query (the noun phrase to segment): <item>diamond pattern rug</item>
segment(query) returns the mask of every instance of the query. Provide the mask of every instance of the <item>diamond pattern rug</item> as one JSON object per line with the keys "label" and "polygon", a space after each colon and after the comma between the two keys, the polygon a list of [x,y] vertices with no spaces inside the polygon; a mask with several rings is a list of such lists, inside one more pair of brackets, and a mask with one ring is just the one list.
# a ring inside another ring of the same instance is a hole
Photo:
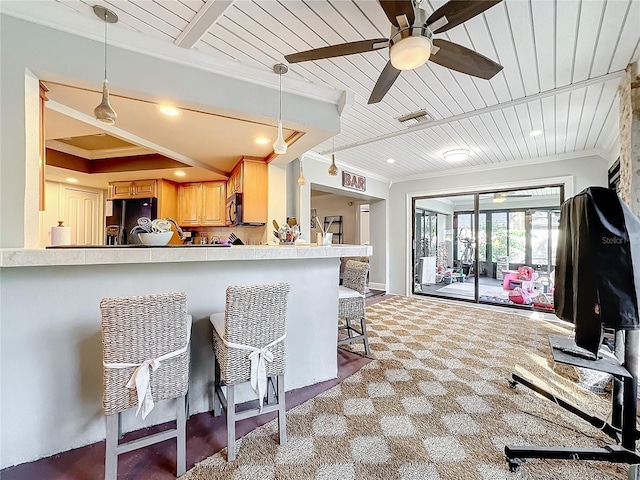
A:
{"label": "diamond pattern rug", "polygon": [[563,325],[468,305],[450,304],[436,300],[394,297],[367,307],[367,313],[372,362],[339,384],[287,413],[288,444],[279,447],[276,421],[270,422],[238,440],[239,452],[236,462],[226,463],[226,448],[198,464],[181,478],[185,480],[244,479],[308,479],[329,480],[368,479],[446,480],[556,479],[573,480],[626,478],[627,466],[602,462],[529,460],[515,473],[510,473],[503,454],[505,445],[556,445],[586,447],[601,447],[610,443],[609,438],[583,421],[521,386],[511,390],[507,380],[513,372],[517,372],[580,406],[588,405],[591,412],[605,418],[610,413],[608,400],[580,389],[566,376],[573,373],[571,367],[552,365],[547,338],[549,334],[571,334]]}

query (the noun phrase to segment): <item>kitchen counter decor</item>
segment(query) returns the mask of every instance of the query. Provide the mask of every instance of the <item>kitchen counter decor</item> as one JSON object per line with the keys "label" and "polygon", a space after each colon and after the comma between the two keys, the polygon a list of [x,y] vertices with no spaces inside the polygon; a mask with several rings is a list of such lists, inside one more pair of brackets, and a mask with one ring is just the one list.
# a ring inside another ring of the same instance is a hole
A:
{"label": "kitchen counter decor", "polygon": [[132,235],[137,234],[142,244],[150,246],[166,246],[173,236],[171,225],[175,225],[177,231],[180,239],[184,240],[185,236],[182,230],[178,225],[176,221],[171,218],[159,219],[152,220],[147,217],[140,217],[137,221],[138,225],[133,228],[130,233]]}
{"label": "kitchen counter decor", "polygon": [[298,224],[291,225],[287,224],[280,226],[278,224],[274,219],[273,224],[276,229],[273,233],[276,238],[278,239],[280,244],[289,245],[293,245],[300,236],[300,229]]}

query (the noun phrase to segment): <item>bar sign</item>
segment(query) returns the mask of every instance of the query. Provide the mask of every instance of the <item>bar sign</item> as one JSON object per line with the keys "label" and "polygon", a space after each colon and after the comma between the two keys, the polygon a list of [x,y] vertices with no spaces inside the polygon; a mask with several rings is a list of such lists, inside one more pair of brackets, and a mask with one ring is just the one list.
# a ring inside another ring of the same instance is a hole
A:
{"label": "bar sign", "polygon": [[350,188],[361,191],[366,191],[366,177],[345,171],[343,171],[342,176],[342,185],[345,187]]}

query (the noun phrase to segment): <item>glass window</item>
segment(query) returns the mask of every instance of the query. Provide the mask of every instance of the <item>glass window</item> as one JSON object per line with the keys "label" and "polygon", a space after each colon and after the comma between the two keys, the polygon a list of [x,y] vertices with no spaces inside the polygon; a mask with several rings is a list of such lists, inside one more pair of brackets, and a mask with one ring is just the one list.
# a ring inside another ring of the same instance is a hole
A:
{"label": "glass window", "polygon": [[508,234],[507,213],[505,212],[491,213],[492,221],[492,233],[491,237],[492,247],[492,262],[498,262],[501,258],[508,257],[508,251],[507,244]]}
{"label": "glass window", "polygon": [[509,230],[508,249],[509,263],[524,264],[525,262],[525,244],[526,240],[525,221],[525,212],[509,212]]}
{"label": "glass window", "polygon": [[457,214],[457,254],[456,259],[460,261],[464,264],[469,264],[473,262],[473,242],[472,219],[472,214]]}
{"label": "glass window", "polygon": [[549,272],[555,268],[556,254],[558,239],[558,232],[560,217],[560,211],[552,211],[551,214],[551,259],[550,259],[552,266],[549,270]]}
{"label": "glass window", "polygon": [[484,213],[479,213],[479,232],[478,253],[478,257],[479,261],[485,261],[487,257],[487,247],[486,224],[486,219],[487,215]]}
{"label": "glass window", "polygon": [[531,214],[531,237],[532,259],[532,265],[535,269],[537,266],[546,267],[542,269],[545,270],[549,263],[549,211],[533,211]]}

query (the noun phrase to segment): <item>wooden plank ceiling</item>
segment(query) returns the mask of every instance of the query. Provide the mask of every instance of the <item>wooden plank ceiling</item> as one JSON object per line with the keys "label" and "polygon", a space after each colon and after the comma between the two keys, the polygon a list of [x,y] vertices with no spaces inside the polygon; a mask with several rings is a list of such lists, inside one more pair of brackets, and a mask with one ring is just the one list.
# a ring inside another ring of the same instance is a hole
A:
{"label": "wooden plank ceiling", "polygon": [[[632,0],[508,0],[438,37],[462,44],[502,64],[505,69],[489,82],[454,72],[430,62],[415,70],[403,72],[381,103],[367,106],[369,94],[388,58],[387,50],[292,65],[289,74],[309,81],[355,92],[355,104],[343,114],[341,133],[334,138],[337,161],[396,180],[449,169],[505,163],[578,151],[609,150],[616,138],[618,113],[616,92],[620,77],[609,75],[638,60],[640,35],[640,2]],[[390,23],[376,0],[236,0],[192,48],[211,55],[270,71],[286,54],[333,44],[388,36]],[[99,2],[118,13],[122,24],[161,41],[174,42],[204,6],[204,0],[113,0]],[[396,118],[424,108],[438,125],[410,132]],[[454,148],[468,148],[472,153],[467,161],[453,164],[444,161],[441,153]],[[94,0],[57,0],[60,5],[84,14]],[[422,7],[430,13],[446,2],[439,0],[423,0]],[[314,149],[324,155],[331,154],[331,139]],[[529,136],[534,129],[543,131],[539,136]],[[583,82],[603,76],[602,81]],[[517,102],[530,96],[532,100]]]}

